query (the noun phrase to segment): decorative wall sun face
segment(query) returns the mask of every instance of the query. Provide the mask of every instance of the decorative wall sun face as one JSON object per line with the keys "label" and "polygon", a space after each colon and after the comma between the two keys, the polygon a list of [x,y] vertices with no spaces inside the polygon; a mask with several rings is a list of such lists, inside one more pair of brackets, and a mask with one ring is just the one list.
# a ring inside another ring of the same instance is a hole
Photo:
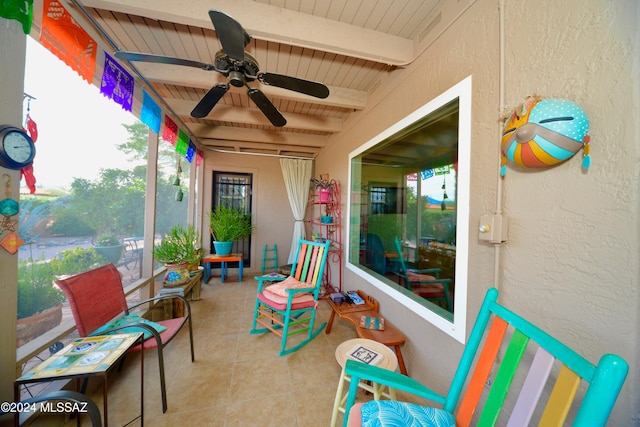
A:
{"label": "decorative wall sun face", "polygon": [[588,168],[590,163],[588,144],[590,139],[589,134],[589,121],[584,110],[572,101],[564,99],[544,99],[537,97],[529,97],[523,104],[512,113],[505,123],[502,139],[502,149],[503,159],[501,173],[503,177],[506,172],[506,159],[522,167],[535,168],[548,167],[565,161],[572,157],[577,151],[584,147],[584,154],[583,167]]}

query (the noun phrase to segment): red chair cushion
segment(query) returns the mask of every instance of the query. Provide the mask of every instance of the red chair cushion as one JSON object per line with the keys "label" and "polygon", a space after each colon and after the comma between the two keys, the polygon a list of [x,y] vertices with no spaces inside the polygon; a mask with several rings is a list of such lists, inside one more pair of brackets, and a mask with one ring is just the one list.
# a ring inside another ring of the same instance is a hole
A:
{"label": "red chair cushion", "polygon": [[421,274],[410,271],[407,271],[407,274],[409,281],[413,282],[424,281],[428,281],[435,280],[438,279],[434,276],[425,274]]}
{"label": "red chair cushion", "polygon": [[[265,295],[265,292],[260,292],[257,297],[261,302],[274,309],[278,310],[283,311],[287,309],[287,303],[277,302]],[[292,309],[293,310],[312,307],[315,305],[315,301],[311,295],[307,295],[312,298],[310,299],[302,297],[293,300]]]}
{"label": "red chair cushion", "polygon": [[[158,321],[157,323],[162,325],[167,328],[167,329],[160,333],[162,343],[165,343],[173,337],[179,330],[185,320],[184,316],[167,320]],[[145,340],[143,344],[139,344],[133,347],[132,347],[131,351],[139,351],[143,348],[142,345],[144,345],[144,349],[157,348],[157,341],[153,336],[146,340]]]}

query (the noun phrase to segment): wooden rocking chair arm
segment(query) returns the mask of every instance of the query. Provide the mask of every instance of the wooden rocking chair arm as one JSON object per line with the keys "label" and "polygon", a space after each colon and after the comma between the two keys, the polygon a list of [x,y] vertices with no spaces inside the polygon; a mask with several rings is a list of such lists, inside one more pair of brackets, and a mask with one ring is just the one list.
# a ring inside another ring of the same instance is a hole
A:
{"label": "wooden rocking chair arm", "polygon": [[409,269],[408,272],[411,272],[417,274],[428,274],[432,273],[433,274],[438,278],[441,271],[441,269],[439,268],[429,268],[425,269]]}
{"label": "wooden rocking chair arm", "polygon": [[312,293],[317,289],[314,287],[310,287],[308,288],[304,288],[286,289],[286,290],[290,295],[294,295],[298,293]]}
{"label": "wooden rocking chair arm", "polygon": [[345,367],[345,374],[351,377],[351,382],[357,384],[359,380],[368,380],[380,385],[385,385],[397,390],[401,390],[424,398],[443,405],[446,401],[446,397],[434,391],[415,380],[403,374],[353,360],[347,360]]}
{"label": "wooden rocking chair arm", "polygon": [[259,276],[255,276],[254,279],[258,281],[258,286],[257,291],[258,293],[262,292],[263,283],[265,282],[269,283],[276,282],[280,282],[286,279],[286,277],[278,278],[280,277],[269,277],[267,278]]}

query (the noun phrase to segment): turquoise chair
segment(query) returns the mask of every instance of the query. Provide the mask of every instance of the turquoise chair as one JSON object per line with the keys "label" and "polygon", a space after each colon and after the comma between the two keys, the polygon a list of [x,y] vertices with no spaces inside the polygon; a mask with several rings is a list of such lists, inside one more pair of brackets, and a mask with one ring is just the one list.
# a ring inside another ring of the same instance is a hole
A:
{"label": "turquoise chair", "polygon": [[447,311],[453,312],[450,293],[450,289],[452,281],[450,278],[440,279],[440,268],[419,269],[411,268],[406,261],[403,254],[400,240],[395,236],[394,243],[398,255],[397,262],[398,270],[396,273],[401,279],[405,287],[410,291],[434,303],[443,303]]}
{"label": "turquoise chair", "polygon": [[[498,290],[490,289],[487,293],[449,389],[445,395],[437,393],[409,377],[351,360],[346,363],[345,372],[351,379],[343,426],[360,426],[358,417],[367,417],[375,411],[379,418],[389,420],[399,412],[407,411],[442,421],[428,425],[454,425],[461,427],[470,425],[519,427],[531,425],[548,426],[562,426],[567,422],[574,426],[605,426],[628,373],[628,363],[617,355],[605,354],[596,366],[561,342],[497,302]],[[366,380],[417,395],[441,405],[442,410],[397,401],[372,401],[354,406],[358,382]],[[572,408],[571,420],[566,419]],[[506,402],[506,395],[513,396]]]}
{"label": "turquoise chair", "polygon": [[[272,332],[281,337],[281,345],[280,356],[291,353],[299,349],[316,337],[326,325],[326,321],[314,330],[316,314],[327,256],[329,251],[330,241],[322,243],[300,239],[289,278],[289,282],[303,282],[297,288],[284,290],[286,295],[278,297],[265,290],[265,285],[274,282],[284,282],[288,277],[273,277],[273,275],[257,276],[258,286],[251,333],[256,334]],[[306,338],[294,345],[287,346],[288,337],[306,332]]]}

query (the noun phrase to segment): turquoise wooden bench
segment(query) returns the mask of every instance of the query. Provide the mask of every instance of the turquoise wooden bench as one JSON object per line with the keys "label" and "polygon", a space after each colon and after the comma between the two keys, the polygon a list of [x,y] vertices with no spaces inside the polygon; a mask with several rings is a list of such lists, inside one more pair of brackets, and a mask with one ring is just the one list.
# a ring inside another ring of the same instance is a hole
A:
{"label": "turquoise wooden bench", "polygon": [[[618,356],[611,354],[604,355],[595,366],[582,356],[542,330],[497,302],[498,290],[490,289],[487,293],[447,394],[443,396],[407,376],[351,360],[346,363],[345,372],[352,378],[347,401],[343,426],[359,426],[372,415],[387,423],[399,411],[406,414],[422,412],[425,416],[442,421],[424,425],[455,425],[459,427],[471,425],[486,426],[503,425],[514,427],[532,425],[547,426],[560,426],[566,423],[576,426],[605,426],[628,373],[628,363]],[[354,406],[358,382],[367,380],[414,394],[441,405],[438,409],[428,408],[402,402],[374,401]],[[382,423],[381,426],[395,425]]]}

